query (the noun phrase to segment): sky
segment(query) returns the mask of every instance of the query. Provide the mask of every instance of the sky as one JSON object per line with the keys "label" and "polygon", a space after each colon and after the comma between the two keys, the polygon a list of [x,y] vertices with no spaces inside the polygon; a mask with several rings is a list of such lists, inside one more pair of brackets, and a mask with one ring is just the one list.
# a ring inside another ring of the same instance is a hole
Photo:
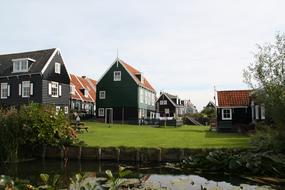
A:
{"label": "sky", "polygon": [[217,90],[242,89],[249,88],[243,81],[243,71],[253,60],[257,48],[256,44],[263,44],[274,41],[274,37],[278,32],[283,33],[285,29],[285,0],[279,0],[103,0],[17,0],[0,1],[0,54],[36,50],[56,47],[60,49],[66,66],[70,73],[87,76],[98,80],[117,57],[117,49],[119,58],[140,70],[155,88],[158,94],[162,91],[177,95],[184,99],[190,99],[200,111],[214,96],[214,85]]}

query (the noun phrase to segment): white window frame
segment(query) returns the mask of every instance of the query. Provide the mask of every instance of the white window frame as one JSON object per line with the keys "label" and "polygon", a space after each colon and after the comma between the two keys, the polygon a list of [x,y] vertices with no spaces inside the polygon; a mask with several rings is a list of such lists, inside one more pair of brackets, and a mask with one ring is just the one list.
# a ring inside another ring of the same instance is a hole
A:
{"label": "white window frame", "polygon": [[[29,63],[28,61],[30,60],[26,59],[22,59],[24,60],[17,60],[13,61],[13,73],[22,72],[27,72],[29,69]],[[22,67],[25,65],[25,68]]]}
{"label": "white window frame", "polygon": [[69,109],[68,106],[65,106],[64,109],[64,113],[67,114],[69,113]]}
{"label": "white window frame", "polygon": [[56,113],[59,113],[61,108],[60,106],[56,106]]}
{"label": "white window frame", "polygon": [[164,100],[161,100],[159,101],[160,105],[164,105]]}
{"label": "white window frame", "polygon": [[73,95],[75,95],[75,86],[74,85],[70,85],[70,93]]}
{"label": "white window frame", "polygon": [[265,118],[265,108],[264,103],[263,106],[262,104],[260,108],[262,109],[260,109],[261,115],[261,120],[264,120]]}
{"label": "white window frame", "polygon": [[98,116],[100,117],[104,117],[105,116],[104,109],[105,108],[99,108],[98,111]]}
{"label": "white window frame", "polygon": [[164,100],[163,103],[163,105],[167,105],[167,100]]}
{"label": "white window frame", "polygon": [[84,89],[84,96],[87,98],[89,94],[89,90],[88,89]]}
{"label": "white window frame", "polygon": [[170,114],[170,109],[169,108],[165,108],[165,114]]}
{"label": "white window frame", "polygon": [[141,103],[145,102],[143,100],[143,90],[144,89],[140,88],[140,103]]}
{"label": "white window frame", "polygon": [[[232,109],[230,108],[223,108],[221,111],[222,116],[222,120],[232,120]],[[229,114],[229,117],[225,117],[225,114]],[[225,111],[229,111],[229,113],[225,113]]]}
{"label": "white window frame", "polygon": [[[22,86],[21,84],[22,88],[22,97],[25,98],[29,98],[31,93],[31,87],[30,83],[31,85],[30,81],[22,81]],[[29,89],[28,92],[24,90],[28,88]]]}
{"label": "white window frame", "polygon": [[121,81],[121,71],[114,71],[114,81]]}
{"label": "white window frame", "polygon": [[255,119],[258,120],[259,120],[259,105],[255,105]]}
{"label": "white window frame", "polygon": [[[7,99],[9,95],[9,87],[8,83],[1,83],[1,99]],[[4,92],[5,89],[5,94]],[[4,96],[5,95],[7,96]]]}
{"label": "white window frame", "polygon": [[61,72],[61,64],[57,62],[55,62],[55,73],[60,74]]}
{"label": "white window frame", "polygon": [[99,91],[99,99],[106,99],[106,91]]}
{"label": "white window frame", "polygon": [[[51,82],[51,97],[59,97],[59,83],[57,82]],[[53,94],[53,88],[56,89],[56,94]],[[55,84],[56,87],[54,87]]]}

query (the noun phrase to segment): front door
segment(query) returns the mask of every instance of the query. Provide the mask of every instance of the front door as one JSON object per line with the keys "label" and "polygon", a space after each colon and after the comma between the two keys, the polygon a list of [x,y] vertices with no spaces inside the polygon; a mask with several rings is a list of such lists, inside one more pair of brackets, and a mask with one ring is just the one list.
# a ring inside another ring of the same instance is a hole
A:
{"label": "front door", "polygon": [[105,123],[113,123],[113,109],[111,108],[106,108]]}

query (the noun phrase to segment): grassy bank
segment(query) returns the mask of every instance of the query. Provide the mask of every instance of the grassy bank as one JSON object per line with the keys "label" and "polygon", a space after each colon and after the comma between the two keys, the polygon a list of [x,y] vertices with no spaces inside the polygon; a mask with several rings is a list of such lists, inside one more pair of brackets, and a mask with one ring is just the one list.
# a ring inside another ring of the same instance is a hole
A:
{"label": "grassy bank", "polygon": [[224,133],[210,132],[208,127],[204,126],[185,126],[177,128],[172,127],[162,128],[155,128],[147,126],[126,125],[114,124],[109,127],[109,125],[93,122],[86,122],[85,125],[88,126],[88,132],[84,132],[79,135],[80,140],[83,140],[87,145],[92,147],[96,146],[105,147],[117,147],[121,146],[132,147],[149,147],[180,148],[202,148],[243,147],[247,147],[249,142],[249,137],[240,134]]}

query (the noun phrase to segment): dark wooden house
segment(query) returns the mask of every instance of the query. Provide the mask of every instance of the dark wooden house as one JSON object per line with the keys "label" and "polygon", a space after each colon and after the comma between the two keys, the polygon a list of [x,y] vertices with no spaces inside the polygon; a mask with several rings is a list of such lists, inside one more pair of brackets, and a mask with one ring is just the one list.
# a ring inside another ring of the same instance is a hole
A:
{"label": "dark wooden house", "polygon": [[0,104],[3,106],[10,106],[17,107],[22,104],[26,104],[30,102],[33,102],[45,104],[50,104],[55,106],[57,110],[62,109],[68,114],[69,110],[70,88],[69,83],[71,82],[59,49],[52,49],[19,53],[5,54],[0,55],[0,85],[1,91]]}
{"label": "dark wooden house", "polygon": [[265,110],[264,105],[257,104],[254,100],[253,95],[252,97],[253,91],[251,90],[231,90],[229,91],[217,91],[218,102],[217,113],[217,129],[220,131],[226,130],[233,131],[237,131],[244,127],[248,126],[252,123],[256,123],[257,122],[265,119]]}
{"label": "dark wooden house", "polygon": [[70,74],[70,80],[71,78],[70,85],[71,92],[70,108],[72,112],[76,112],[78,113],[85,118],[91,118],[95,116],[96,112],[96,81],[92,79],[85,76],[79,76],[72,74]]}
{"label": "dark wooden house", "polygon": [[170,93],[161,92],[160,97],[156,100],[157,111],[162,119],[163,118],[165,117],[171,119],[181,116],[184,114],[184,107],[183,103],[179,97],[174,95],[168,94]]}
{"label": "dark wooden house", "polygon": [[97,119],[108,123],[113,122],[125,123],[138,124],[155,117],[155,104],[156,92],[152,86],[144,76],[141,72],[136,69],[123,61],[117,58],[97,83],[96,99],[97,115]]}

